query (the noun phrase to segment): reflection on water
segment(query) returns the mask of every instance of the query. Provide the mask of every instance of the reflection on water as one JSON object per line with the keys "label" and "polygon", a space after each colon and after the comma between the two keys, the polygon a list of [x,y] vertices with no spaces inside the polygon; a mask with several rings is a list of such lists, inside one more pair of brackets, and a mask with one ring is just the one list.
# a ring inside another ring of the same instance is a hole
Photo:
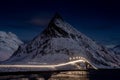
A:
{"label": "reflection on water", "polygon": [[22,73],[24,72],[20,73],[19,72],[12,74],[14,73],[8,73],[6,74],[0,73],[0,80],[120,80],[120,76],[119,75],[120,71],[118,70],[92,70],[90,71],[58,71],[54,72],[56,71],[50,72],[51,71],[47,72],[30,72],[30,73],[28,72],[24,73],[26,72]]}
{"label": "reflection on water", "polygon": [[22,73],[25,75],[19,74],[21,75],[14,75],[16,74],[12,75],[6,75],[0,76],[0,80],[89,80],[88,76],[88,72],[86,71],[62,71],[60,72],[51,72],[53,73],[49,72],[43,72],[35,74],[26,74]]}
{"label": "reflection on water", "polygon": [[52,77],[48,79],[51,80],[89,80],[88,76],[88,72],[84,71],[70,71],[66,72],[60,72],[59,74],[55,74],[51,76]]}

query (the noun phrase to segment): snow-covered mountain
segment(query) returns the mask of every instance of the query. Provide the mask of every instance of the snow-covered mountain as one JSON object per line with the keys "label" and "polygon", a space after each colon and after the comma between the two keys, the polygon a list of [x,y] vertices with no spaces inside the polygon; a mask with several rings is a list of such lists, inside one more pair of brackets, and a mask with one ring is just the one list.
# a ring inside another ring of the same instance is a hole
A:
{"label": "snow-covered mountain", "polygon": [[120,45],[118,45],[112,48],[112,49],[115,53],[120,55]]}
{"label": "snow-covered mountain", "polygon": [[116,45],[118,46],[113,47],[111,50],[117,55],[119,60],[120,60],[120,45]]}
{"label": "snow-covered mountain", "polygon": [[107,45],[106,47],[117,56],[117,57],[120,61],[120,45]]}
{"label": "snow-covered mountain", "polygon": [[2,61],[7,59],[13,54],[11,53],[15,53],[13,52],[17,50],[19,45],[23,43],[22,41],[18,39],[18,37],[14,34],[10,32],[6,33],[7,32],[0,31],[0,61]]}
{"label": "snow-covered mountain", "polygon": [[70,57],[73,57],[78,56],[83,57],[89,61],[90,63],[91,64],[98,68],[107,68],[120,67],[120,61],[113,52],[111,52],[106,48],[103,46],[98,44],[94,41],[77,30],[70,25],[70,24],[63,20],[63,18],[58,14],[56,14],[50,22],[48,26],[42,33],[37,36],[31,41],[27,44],[25,44],[19,47],[19,48],[12,56],[12,57],[5,62],[3,63],[6,64],[28,64],[31,62],[41,63],[52,64],[56,64],[61,63],[68,62]]}

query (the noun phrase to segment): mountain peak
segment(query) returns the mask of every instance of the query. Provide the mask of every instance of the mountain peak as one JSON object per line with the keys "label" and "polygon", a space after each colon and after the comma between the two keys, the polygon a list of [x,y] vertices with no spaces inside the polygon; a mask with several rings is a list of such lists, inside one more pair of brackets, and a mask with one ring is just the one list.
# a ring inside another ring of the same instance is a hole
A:
{"label": "mountain peak", "polygon": [[58,12],[56,12],[53,18],[54,19],[59,19],[63,20],[63,18],[61,16]]}
{"label": "mountain peak", "polygon": [[68,23],[64,20],[63,19],[60,15],[59,13],[56,13],[52,19],[51,20],[48,26],[43,32],[43,34],[47,36],[48,38],[48,36],[51,37],[70,37],[70,35],[78,35],[80,32],[75,29]]}
{"label": "mountain peak", "polygon": [[61,17],[59,13],[56,13],[52,19],[51,20],[48,26],[43,32],[43,34],[47,35],[45,36],[54,37],[62,37],[60,36],[64,37],[62,36],[67,37],[68,35],[68,34],[64,28],[62,27],[68,27],[66,26],[60,26],[65,24],[63,23],[64,21],[62,17]]}
{"label": "mountain peak", "polygon": [[49,26],[52,22],[53,24],[55,20],[58,19],[63,21],[63,19],[60,14],[56,12],[52,19],[51,20],[49,24]]}

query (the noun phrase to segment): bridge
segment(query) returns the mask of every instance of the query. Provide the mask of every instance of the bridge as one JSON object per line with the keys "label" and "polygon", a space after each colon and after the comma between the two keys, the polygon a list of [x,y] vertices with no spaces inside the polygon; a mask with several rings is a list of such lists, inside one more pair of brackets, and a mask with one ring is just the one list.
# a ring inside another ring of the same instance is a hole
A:
{"label": "bridge", "polygon": [[80,63],[84,64],[85,65],[85,69],[87,69],[91,67],[91,68],[96,69],[98,69],[93,65],[86,59],[82,57],[77,57],[79,56],[75,57],[70,57],[68,62],[64,63],[56,64],[48,65],[50,64],[38,65],[33,64],[35,65],[31,64],[25,65],[0,65],[0,68],[46,68],[57,69],[55,68],[69,65],[74,65],[78,67],[79,69],[83,69],[79,66],[81,66]]}

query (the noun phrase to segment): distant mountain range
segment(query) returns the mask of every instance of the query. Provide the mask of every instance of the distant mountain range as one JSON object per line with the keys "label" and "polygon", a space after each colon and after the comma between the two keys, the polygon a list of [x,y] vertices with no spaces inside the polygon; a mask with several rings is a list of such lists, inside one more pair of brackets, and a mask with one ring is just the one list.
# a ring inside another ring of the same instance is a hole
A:
{"label": "distant mountain range", "polygon": [[0,31],[0,61],[3,61],[7,59],[17,50],[19,45],[23,44],[23,42],[19,39],[18,38],[16,35],[10,32],[6,33],[7,32]]}

